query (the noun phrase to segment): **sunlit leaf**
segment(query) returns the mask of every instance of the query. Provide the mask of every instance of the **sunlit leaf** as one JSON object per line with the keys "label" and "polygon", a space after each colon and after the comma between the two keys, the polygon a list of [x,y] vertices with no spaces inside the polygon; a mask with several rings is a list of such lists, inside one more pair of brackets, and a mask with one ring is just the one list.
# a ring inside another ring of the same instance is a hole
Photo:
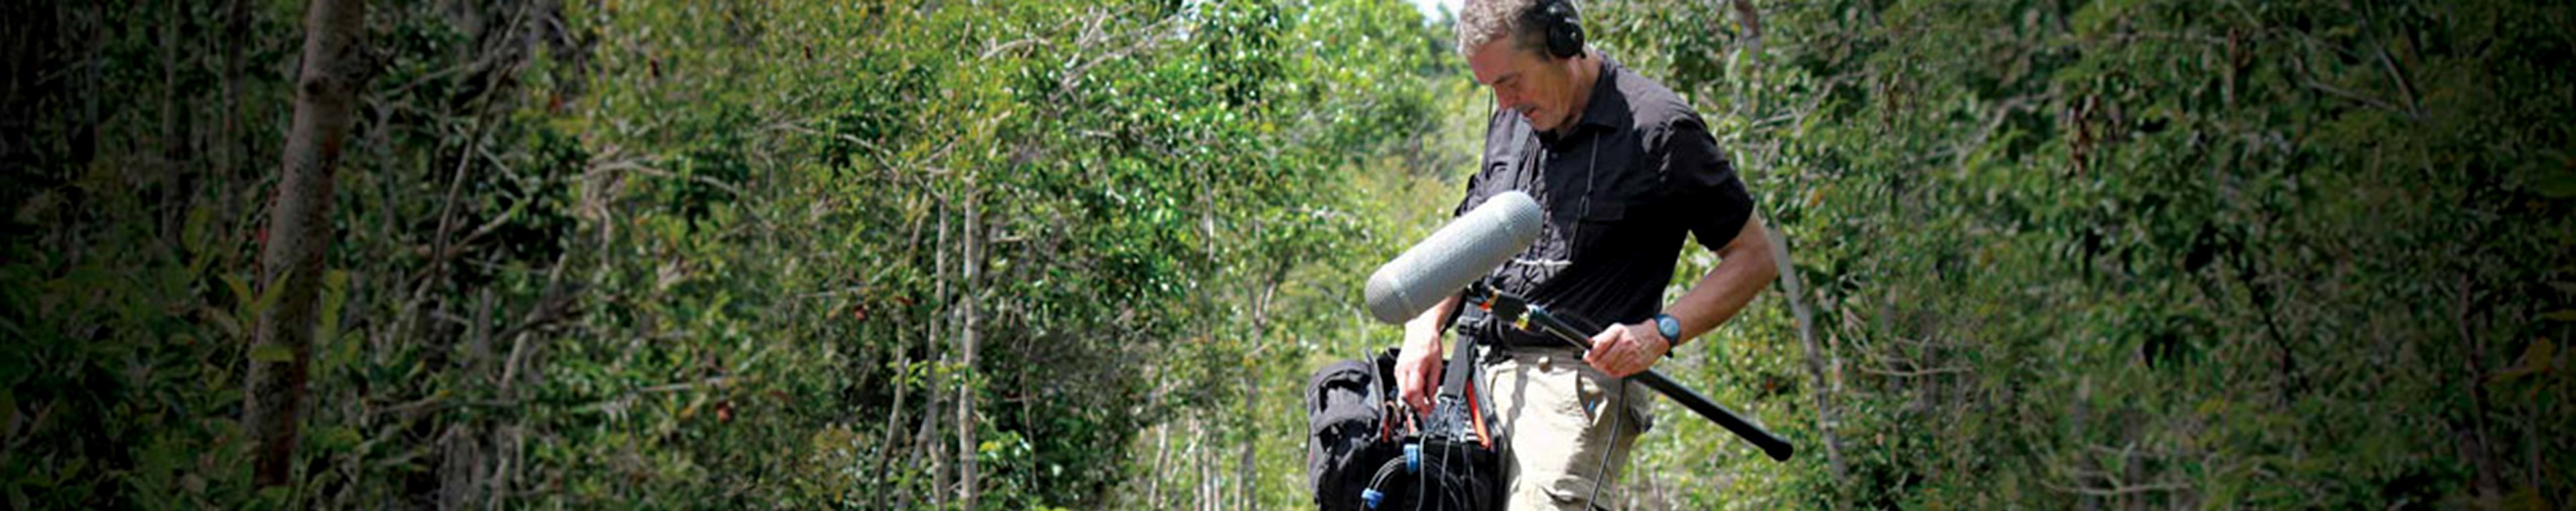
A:
{"label": "sunlit leaf", "polygon": [[280,344],[263,342],[256,344],[250,351],[250,358],[253,362],[264,363],[288,363],[294,361],[294,354],[291,348]]}

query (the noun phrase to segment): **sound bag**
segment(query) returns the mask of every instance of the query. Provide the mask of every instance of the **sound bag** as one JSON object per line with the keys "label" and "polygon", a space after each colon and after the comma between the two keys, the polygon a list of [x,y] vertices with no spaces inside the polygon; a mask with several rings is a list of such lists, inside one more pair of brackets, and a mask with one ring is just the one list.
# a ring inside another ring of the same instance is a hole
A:
{"label": "sound bag", "polygon": [[1395,352],[1391,349],[1374,357],[1332,362],[1311,375],[1304,394],[1309,420],[1309,477],[1317,509],[1328,511],[1413,510],[1475,511],[1501,508],[1506,473],[1499,453],[1477,441],[1420,435],[1408,419],[1410,414],[1398,401],[1394,378]]}

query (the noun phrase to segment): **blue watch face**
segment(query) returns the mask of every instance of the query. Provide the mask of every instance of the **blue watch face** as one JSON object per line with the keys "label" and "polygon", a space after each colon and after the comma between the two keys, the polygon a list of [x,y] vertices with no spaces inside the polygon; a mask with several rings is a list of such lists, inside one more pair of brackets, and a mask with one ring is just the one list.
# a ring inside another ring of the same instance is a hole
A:
{"label": "blue watch face", "polygon": [[1658,315],[1655,320],[1658,331],[1668,342],[1677,340],[1680,335],[1680,325],[1676,319],[1668,315]]}

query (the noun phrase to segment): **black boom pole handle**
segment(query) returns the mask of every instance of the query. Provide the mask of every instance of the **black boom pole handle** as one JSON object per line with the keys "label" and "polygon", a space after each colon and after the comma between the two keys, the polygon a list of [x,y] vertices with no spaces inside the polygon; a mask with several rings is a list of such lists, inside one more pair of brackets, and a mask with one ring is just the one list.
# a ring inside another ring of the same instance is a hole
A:
{"label": "black boom pole handle", "polygon": [[1787,461],[1794,453],[1794,447],[1765,428],[1747,421],[1732,411],[1691,390],[1681,386],[1662,373],[1650,369],[1632,376],[1631,378],[1707,418],[1752,443],[1775,461]]}
{"label": "black boom pole handle", "polygon": [[[1752,443],[1775,461],[1787,461],[1796,451],[1791,444],[1770,431],[1743,418],[1733,411],[1696,392],[1682,386],[1653,368],[1629,377],[1662,394]],[[1524,313],[1531,323],[1564,342],[1587,351],[1591,348],[1587,331],[1599,331],[1598,328],[1577,328],[1566,320],[1548,312],[1543,308],[1532,306]]]}

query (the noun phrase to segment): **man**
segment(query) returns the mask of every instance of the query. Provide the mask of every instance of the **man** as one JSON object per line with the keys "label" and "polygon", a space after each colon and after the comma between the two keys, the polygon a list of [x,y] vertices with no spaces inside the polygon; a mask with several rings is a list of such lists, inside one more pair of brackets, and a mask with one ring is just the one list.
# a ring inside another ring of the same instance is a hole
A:
{"label": "man", "polygon": [[[1458,19],[1458,45],[1478,83],[1490,88],[1496,109],[1489,120],[1483,167],[1470,181],[1458,214],[1505,190],[1520,190],[1539,200],[1548,217],[1536,245],[1487,276],[1498,287],[1563,314],[1613,324],[1590,338],[1594,348],[1586,352],[1497,324],[1459,330],[1494,350],[1486,354],[1487,383],[1512,472],[1507,508],[1518,510],[1588,509],[1606,453],[1610,468],[1623,464],[1635,437],[1650,426],[1648,391],[1610,385],[1649,368],[1676,346],[1733,318],[1777,273],[1769,242],[1747,193],[1700,117],[1672,91],[1617,64],[1583,43],[1578,16],[1570,0],[1470,0]],[[1417,410],[1428,410],[1440,380],[1441,326],[1459,297],[1453,296],[1408,323],[1396,370],[1402,398]],[[1687,232],[1723,259],[1673,304],[1660,303]]]}

